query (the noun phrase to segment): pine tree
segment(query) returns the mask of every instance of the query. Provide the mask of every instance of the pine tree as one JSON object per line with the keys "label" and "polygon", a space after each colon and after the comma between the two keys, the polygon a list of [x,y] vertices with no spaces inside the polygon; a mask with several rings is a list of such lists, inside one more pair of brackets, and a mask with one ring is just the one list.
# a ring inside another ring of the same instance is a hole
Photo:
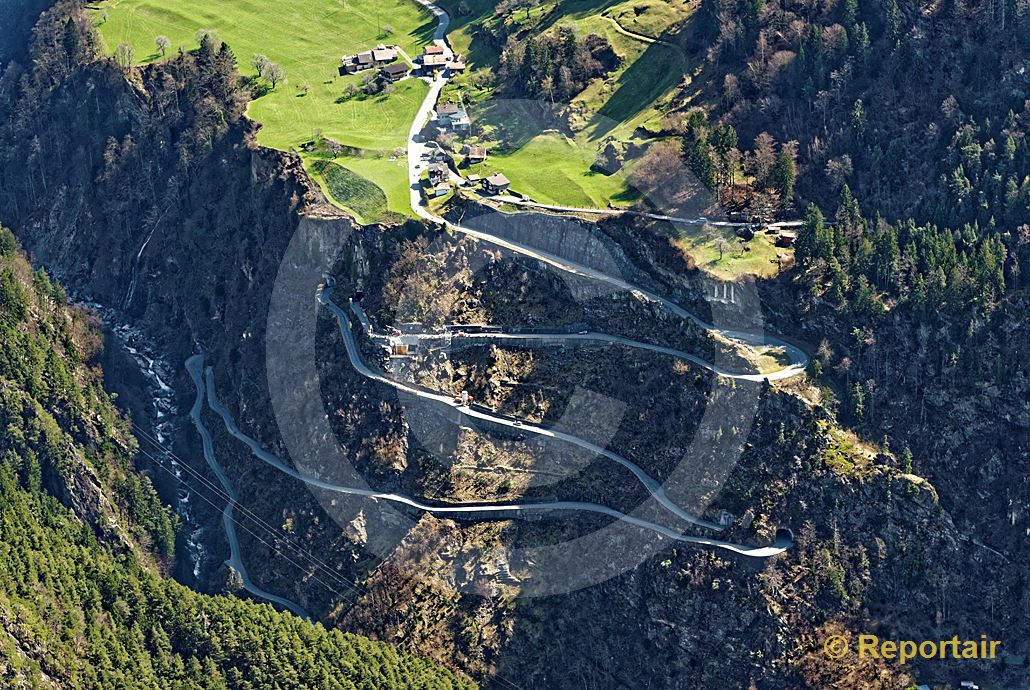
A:
{"label": "pine tree", "polygon": [[781,206],[786,208],[791,204],[796,176],[796,167],[792,156],[786,148],[781,147],[770,174],[772,186],[779,194]]}

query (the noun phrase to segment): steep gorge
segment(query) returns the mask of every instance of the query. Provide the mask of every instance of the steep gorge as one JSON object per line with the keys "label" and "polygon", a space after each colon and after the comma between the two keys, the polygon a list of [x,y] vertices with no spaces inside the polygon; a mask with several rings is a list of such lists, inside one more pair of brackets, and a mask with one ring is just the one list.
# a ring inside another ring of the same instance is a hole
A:
{"label": "steep gorge", "polygon": [[[720,506],[741,517],[733,532],[743,540],[766,536],[778,524],[791,524],[798,533],[797,550],[789,558],[766,564],[735,562],[701,551],[669,551],[601,584],[562,595],[518,600],[519,580],[496,586],[494,554],[516,543],[560,543],[584,528],[578,520],[468,525],[418,515],[397,549],[374,544],[373,509],[334,505],[259,462],[209,417],[219,458],[240,484],[240,501],[354,582],[355,591],[334,592],[283,558],[277,549],[243,538],[257,579],[331,622],[414,648],[504,686],[506,678],[528,687],[561,687],[571,677],[589,685],[629,685],[644,672],[664,686],[813,687],[851,677],[847,663],[827,664],[790,640],[810,639],[838,625],[856,629],[871,611],[897,604],[906,612],[882,623],[908,633],[932,630],[938,587],[960,605],[970,605],[966,584],[991,566],[988,559],[953,580],[945,577],[959,553],[954,527],[927,483],[898,471],[896,459],[857,448],[827,417],[789,392],[757,386],[757,421],[740,464],[729,477]],[[145,69],[127,71],[96,57],[73,3],[63,3],[44,17],[36,38],[36,64],[28,74],[8,73],[0,84],[0,104],[10,116],[0,128],[0,220],[14,227],[33,258],[61,279],[77,297],[108,305],[145,330],[179,374],[173,383],[183,411],[189,408],[191,384],[180,364],[201,348],[215,373],[217,391],[239,424],[272,450],[288,455],[273,409],[266,368],[267,334],[277,280],[296,258],[290,245],[299,233],[326,240],[342,259],[321,269],[335,274],[342,297],[358,287],[379,292],[407,237],[440,240],[443,285],[465,287],[448,238],[415,223],[400,228],[360,227],[325,204],[293,155],[256,148],[253,124],[242,116],[246,99],[227,50],[211,45]],[[412,439],[403,404],[363,381],[348,367],[328,318],[317,326],[323,391],[340,442],[372,480],[424,489],[464,484]],[[574,301],[521,278],[538,267],[497,259],[488,293],[521,284],[527,302],[558,311]],[[219,590],[227,580],[215,509],[204,514],[211,555],[195,585]],[[545,353],[524,381],[538,386],[543,372],[571,388],[575,372]],[[860,672],[865,687],[903,687],[907,674],[882,666]],[[174,449],[183,458],[201,458],[197,439],[183,432]],[[619,371],[625,361],[608,352],[596,354],[605,370]],[[583,491],[625,490],[596,475]],[[481,303],[516,313],[525,306],[493,298]],[[494,364],[472,360],[466,382]],[[627,444],[646,443],[647,424],[641,424]],[[480,456],[491,441],[481,436],[469,442]],[[353,511],[341,531],[333,508]],[[920,556],[932,548],[940,557],[932,566]],[[630,410],[645,419],[649,400]],[[308,276],[311,289],[322,279],[316,271]]]}

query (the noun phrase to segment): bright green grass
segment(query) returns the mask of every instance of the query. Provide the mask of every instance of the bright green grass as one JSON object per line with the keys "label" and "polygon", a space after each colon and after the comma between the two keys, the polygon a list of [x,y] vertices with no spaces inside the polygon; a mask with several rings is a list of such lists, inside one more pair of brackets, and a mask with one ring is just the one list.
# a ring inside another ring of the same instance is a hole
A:
{"label": "bright green grass", "polygon": [[312,86],[312,91],[306,96],[301,95],[290,85],[278,87],[289,94],[289,98],[272,98],[274,93],[252,102],[248,112],[249,116],[264,125],[258,136],[259,143],[274,148],[288,150],[312,139],[316,130],[321,130],[322,135],[336,140],[347,146],[388,153],[405,147],[408,130],[429,87],[421,80],[409,79],[395,84],[395,92],[388,95],[350,97],[339,102],[341,88],[351,81],[357,81],[361,78],[355,75],[339,79],[332,85]]}
{"label": "bright green grass", "polygon": [[328,196],[338,204],[354,212],[362,223],[370,223],[389,220],[388,200],[384,191],[371,180],[333,161],[322,159],[309,161],[309,168],[313,176]]}
{"label": "bright green grass", "polygon": [[[774,246],[775,236],[759,233],[748,243],[752,251],[745,252],[741,250],[739,241],[732,228],[685,226],[677,228],[674,243],[695,261],[698,268],[722,279],[731,280],[744,276],[770,277],[777,273],[779,266],[776,262],[780,251]],[[720,261],[719,243],[724,242],[723,256]],[[790,250],[783,250],[788,255]]]}
{"label": "bright green grass", "polygon": [[617,205],[627,205],[631,199],[624,175],[617,174],[609,176],[589,170],[595,158],[593,147],[579,145],[576,141],[557,133],[547,132],[535,136],[519,148],[509,152],[493,151],[488,161],[469,170],[485,176],[495,171],[503,171],[511,181],[514,189],[541,203],[591,208],[606,208],[610,200]]}
{"label": "bright green grass", "polygon": [[[172,41],[171,51],[195,49],[197,29],[213,29],[235,51],[242,74],[253,76],[252,55],[262,53],[285,68],[289,81],[251,103],[249,115],[263,125],[257,140],[265,146],[289,150],[311,139],[316,129],[348,146],[389,151],[404,146],[408,127],[427,88],[420,80],[399,82],[394,95],[337,102],[345,85],[360,77],[338,77],[340,57],[384,42],[398,44],[411,54],[431,40],[435,21],[412,0],[219,0],[108,0],[92,6],[100,24],[100,30],[109,53],[120,43],[132,44],[138,60],[145,62],[158,60],[154,37],[166,34]],[[387,37],[382,29],[391,25],[395,32]],[[106,12],[107,21],[99,19]]]}
{"label": "bright green grass", "polygon": [[[637,128],[662,120],[662,106],[674,94],[683,74],[689,71],[688,56],[677,48],[631,37],[619,31],[619,25],[629,31],[674,41],[666,32],[678,29],[693,11],[689,0],[568,0],[552,1],[509,15],[509,33],[514,25],[540,33],[570,22],[580,35],[595,33],[606,37],[623,61],[621,67],[604,79],[595,80],[573,100],[567,120],[574,133],[571,138],[542,130],[515,135],[525,141],[504,141],[503,127],[492,126],[507,123],[506,106],[494,107],[488,99],[478,110],[479,124],[485,127],[483,141],[491,150],[491,161],[480,172],[503,171],[512,181],[515,189],[545,203],[589,207],[624,206],[633,201],[623,174],[608,176],[590,171],[597,152],[608,136],[626,142],[644,143]],[[451,41],[458,51],[469,53],[474,70],[494,65],[498,57],[474,38],[476,26],[500,22],[494,11],[496,3],[489,0],[440,0],[444,7],[452,12]],[[481,93],[466,84],[471,75],[448,86],[447,99],[457,100],[459,90],[468,102],[478,100]],[[472,13],[461,16],[457,10],[464,4]]]}
{"label": "bright green grass", "polygon": [[651,37],[658,37],[687,18],[692,12],[691,0],[633,0],[609,7],[603,14],[614,19],[626,30]]}
{"label": "bright green grass", "polygon": [[388,211],[399,216],[413,216],[410,205],[410,197],[406,157],[400,157],[392,161],[387,157],[364,156],[366,157],[349,157],[339,158],[335,161],[369,180],[374,180],[386,195]]}

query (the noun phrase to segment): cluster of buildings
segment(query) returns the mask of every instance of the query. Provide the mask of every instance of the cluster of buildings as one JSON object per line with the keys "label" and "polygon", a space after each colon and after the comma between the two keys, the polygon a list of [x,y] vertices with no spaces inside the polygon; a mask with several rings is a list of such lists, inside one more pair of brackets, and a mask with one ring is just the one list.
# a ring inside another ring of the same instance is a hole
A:
{"label": "cluster of buildings", "polygon": [[352,55],[343,56],[339,70],[340,75],[355,74],[369,70],[377,69],[383,79],[392,82],[400,80],[409,74],[411,68],[403,61],[398,61],[399,54],[395,47],[389,47],[381,44],[372,49]]}
{"label": "cluster of buildings", "polygon": [[[439,197],[451,192],[451,175],[449,164],[452,160],[452,156],[435,142],[428,142],[427,147],[430,164],[427,169],[429,188],[428,193],[430,197]],[[436,131],[440,134],[467,134],[472,127],[466,108],[456,104],[439,104],[436,109],[435,122]],[[470,174],[460,183],[466,187],[479,187],[487,194],[494,195],[506,193],[510,187],[510,182],[502,173],[495,173],[485,178],[475,174]],[[464,144],[460,152],[466,164],[473,165],[485,162],[488,156],[486,148],[480,145]]]}
{"label": "cluster of buildings", "polygon": [[[464,179],[463,186],[470,187],[480,187],[485,194],[492,195],[503,194],[509,191],[511,183],[503,173],[496,172],[486,177],[475,174],[470,174]],[[434,198],[446,195],[451,189],[450,181],[451,173],[446,162],[434,162],[429,165],[428,170],[429,195]]]}
{"label": "cluster of buildings", "polygon": [[[342,57],[339,72],[341,76],[373,70],[378,70],[380,77],[389,82],[395,82],[408,76],[412,69],[404,59],[400,59],[400,52],[397,47],[380,44],[373,49]],[[463,73],[467,68],[467,60],[461,55],[447,56],[444,47],[435,43],[426,46],[415,67],[421,76],[435,77],[440,70],[447,69],[454,73]]]}
{"label": "cluster of buildings", "polygon": [[424,47],[423,53],[419,58],[419,68],[422,76],[434,76],[441,70],[448,69],[453,73],[463,73],[467,68],[467,60],[459,53],[448,58],[444,46],[434,43]]}

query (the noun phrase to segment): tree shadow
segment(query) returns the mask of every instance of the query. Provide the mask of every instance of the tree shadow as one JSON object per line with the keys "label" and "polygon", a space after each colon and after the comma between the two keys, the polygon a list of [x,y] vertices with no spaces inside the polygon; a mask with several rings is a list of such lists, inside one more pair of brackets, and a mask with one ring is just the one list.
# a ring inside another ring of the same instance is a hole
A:
{"label": "tree shadow", "polygon": [[667,92],[678,84],[689,71],[692,63],[687,53],[668,36],[662,38],[662,43],[653,43],[619,76],[617,89],[590,121],[587,128],[590,132],[590,137],[595,140],[604,137],[616,127],[645,111]]}
{"label": "tree shadow", "polygon": [[428,44],[433,42],[438,23],[437,19],[431,15],[427,20],[417,27],[409,32],[409,36],[418,44]]}
{"label": "tree shadow", "polygon": [[579,19],[594,15],[600,15],[610,7],[620,4],[621,0],[604,0],[600,3],[596,0],[570,0],[556,3],[553,9],[542,17],[538,26],[538,30],[543,31],[555,26],[563,20],[568,18]]}
{"label": "tree shadow", "polygon": [[538,136],[548,131],[558,130],[564,132],[566,127],[558,109],[543,102],[525,99],[489,100],[474,110],[474,119],[478,126],[492,128],[494,132],[493,137],[497,142],[497,152],[511,153],[521,149]]}

